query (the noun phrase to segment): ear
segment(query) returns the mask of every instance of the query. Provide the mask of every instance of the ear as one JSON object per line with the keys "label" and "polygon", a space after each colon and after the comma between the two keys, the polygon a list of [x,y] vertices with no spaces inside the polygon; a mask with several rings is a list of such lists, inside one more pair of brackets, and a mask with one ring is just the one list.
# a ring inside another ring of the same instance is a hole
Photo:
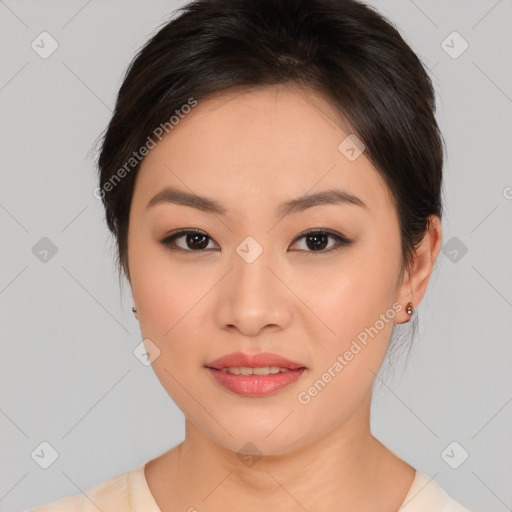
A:
{"label": "ear", "polygon": [[416,310],[426,291],[438,255],[442,244],[442,230],[441,221],[438,216],[433,215],[429,217],[428,228],[422,241],[416,250],[411,267],[408,271],[404,272],[404,277],[398,291],[397,300],[404,308],[395,316],[397,324],[405,323],[409,321],[409,316],[406,311],[408,303],[411,302]]}

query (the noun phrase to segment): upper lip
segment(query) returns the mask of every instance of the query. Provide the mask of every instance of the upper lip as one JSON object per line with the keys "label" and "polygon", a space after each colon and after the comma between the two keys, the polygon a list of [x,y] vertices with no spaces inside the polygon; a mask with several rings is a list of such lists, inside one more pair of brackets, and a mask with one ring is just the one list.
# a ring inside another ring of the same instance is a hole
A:
{"label": "upper lip", "polygon": [[287,359],[277,354],[269,353],[247,354],[240,352],[230,353],[205,364],[205,366],[211,368],[219,370],[223,368],[236,367],[251,367],[255,368],[262,367],[272,367],[287,368],[292,370],[306,367],[305,365]]}

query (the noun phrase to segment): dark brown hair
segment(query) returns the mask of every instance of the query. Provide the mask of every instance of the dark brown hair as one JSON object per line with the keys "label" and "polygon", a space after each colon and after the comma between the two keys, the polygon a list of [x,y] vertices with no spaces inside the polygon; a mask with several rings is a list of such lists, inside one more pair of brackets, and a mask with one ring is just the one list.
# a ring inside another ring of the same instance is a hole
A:
{"label": "dark brown hair", "polygon": [[415,248],[425,235],[430,214],[441,216],[443,142],[434,116],[435,100],[432,84],[423,65],[390,22],[372,8],[355,0],[196,0],[177,11],[177,16],[160,28],[138,53],[128,68],[118,95],[114,113],[104,136],[98,160],[100,193],[106,212],[106,221],[117,242],[118,268],[128,275],[127,240],[129,213],[136,175],[141,159],[139,149],[148,145],[158,126],[169,126],[171,116],[179,114],[183,106],[229,88],[255,88],[279,84],[286,84],[319,90],[366,147],[365,153],[389,186],[396,204],[400,226],[403,258],[402,270],[411,264]]}

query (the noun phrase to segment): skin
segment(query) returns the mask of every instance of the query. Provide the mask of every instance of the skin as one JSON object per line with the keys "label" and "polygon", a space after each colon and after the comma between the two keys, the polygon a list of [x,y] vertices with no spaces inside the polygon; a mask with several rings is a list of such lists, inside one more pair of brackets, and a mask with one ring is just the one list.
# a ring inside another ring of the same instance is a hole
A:
{"label": "skin", "polygon": [[[405,308],[410,300],[417,307],[425,292],[441,243],[441,222],[435,217],[416,253],[413,265],[400,280],[401,256],[398,216],[390,191],[364,153],[351,162],[337,148],[350,132],[319,93],[279,85],[249,92],[229,91],[201,101],[143,160],[136,181],[129,218],[128,257],[131,286],[143,337],[159,348],[160,354],[152,363],[159,380],[186,417],[186,440],[147,464],[144,471],[150,490],[162,511],[183,510],[217,511],[232,503],[249,512],[267,508],[287,512],[303,510],[395,512],[400,507],[414,479],[414,469],[381,444],[370,432],[371,387],[386,353],[394,324],[409,321]],[[249,353],[274,352],[308,367],[298,381],[267,397],[246,397],[232,393],[216,383],[204,365],[222,355],[237,351]],[[299,403],[298,395],[316,382],[350,346],[359,333],[376,322],[396,302],[401,309],[308,404]],[[341,189],[361,199],[367,207],[344,203],[320,205],[279,218],[275,210],[282,201],[333,188]],[[162,202],[146,209],[148,202],[167,185],[214,199],[228,209],[225,217],[186,206]],[[353,242],[333,251],[338,242],[328,238],[329,246],[315,253],[300,234],[311,228],[325,228],[339,233]],[[182,237],[174,242],[175,252],[160,243],[167,236],[186,227],[206,232],[208,247],[200,253]],[[248,235],[261,245],[263,253],[249,265],[235,250]],[[253,466],[243,463],[236,453],[250,441],[262,456]]]}

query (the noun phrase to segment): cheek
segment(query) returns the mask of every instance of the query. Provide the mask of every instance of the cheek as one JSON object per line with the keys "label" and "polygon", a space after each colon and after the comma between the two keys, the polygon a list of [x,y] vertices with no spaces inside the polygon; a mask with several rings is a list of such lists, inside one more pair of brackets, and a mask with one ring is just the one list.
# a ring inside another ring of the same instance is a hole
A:
{"label": "cheek", "polygon": [[129,246],[130,258],[131,287],[139,312],[138,316],[142,332],[145,337],[155,338],[159,344],[173,338],[187,323],[188,312],[199,302],[213,284],[213,277],[206,272],[208,266],[198,260],[181,258],[171,254],[165,247],[161,246],[147,235],[140,235],[134,230]]}
{"label": "cheek", "polygon": [[310,321],[304,323],[309,326],[308,338],[315,340],[314,367],[307,385],[312,386],[311,392],[304,388],[304,401],[311,405],[310,409],[319,414],[333,403],[338,403],[336,415],[343,416],[354,408],[369,390],[385,356],[394,325],[395,310],[392,306],[395,299],[396,276],[399,268],[399,244],[390,244],[385,250],[376,251],[379,244],[372,241],[365,246],[360,245],[358,249],[346,254],[331,268],[319,266],[307,281],[303,282],[301,293],[308,299],[307,304],[318,318],[314,318],[309,314]]}
{"label": "cheek", "polygon": [[[208,265],[193,265],[185,263],[178,263],[176,258],[171,259],[165,251],[148,242],[139,245],[134,241],[131,254],[132,291],[139,310],[138,317],[142,338],[151,341],[159,350],[158,356],[152,362],[152,368],[164,388],[185,415],[196,416],[201,412],[194,408],[195,403],[189,396],[201,396],[201,386],[205,386],[203,380],[199,381],[197,375],[202,375],[202,357],[204,353],[204,338],[198,330],[201,323],[197,316],[204,315],[207,301],[203,300],[208,291],[215,283],[215,276],[207,272]],[[145,346],[149,352],[151,347]]]}
{"label": "cheek", "polygon": [[[316,318],[314,325],[316,335],[311,337],[328,346],[342,347],[366,328],[372,326],[392,306],[395,296],[396,276],[399,268],[396,263],[396,254],[386,254],[362,247],[345,254],[334,263],[311,265],[306,277],[298,279],[294,289],[299,297],[303,297],[307,305]],[[390,329],[383,329],[388,335]]]}
{"label": "cheek", "polygon": [[[346,274],[331,277],[323,292],[312,296],[310,287],[309,298],[314,299],[314,309],[325,325],[315,319],[309,322],[310,332],[307,337],[315,341],[313,356],[314,364],[310,375],[301,388],[301,394],[297,399],[301,419],[308,428],[328,431],[333,425],[347,420],[371,389],[373,382],[385,356],[393,328],[395,311],[392,307],[393,299],[392,286],[381,277],[377,279],[375,274],[365,265],[354,264]],[[386,277],[391,281],[391,274]]]}

